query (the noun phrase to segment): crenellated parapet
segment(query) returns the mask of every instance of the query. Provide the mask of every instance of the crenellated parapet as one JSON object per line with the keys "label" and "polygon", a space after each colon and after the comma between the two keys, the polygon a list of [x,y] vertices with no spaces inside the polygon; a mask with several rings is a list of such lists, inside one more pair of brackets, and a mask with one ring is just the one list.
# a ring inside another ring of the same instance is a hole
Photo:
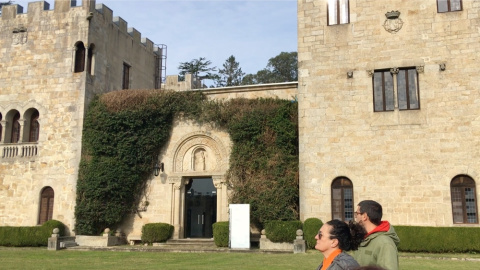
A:
{"label": "crenellated parapet", "polygon": [[93,17],[100,17],[98,21],[105,23],[110,23],[114,25],[119,32],[131,36],[134,42],[136,42],[145,46],[147,52],[159,54],[158,49],[150,39],[143,37],[139,31],[132,27],[128,27],[128,23],[122,18],[118,16],[113,16],[113,11],[108,7],[102,3],[96,4],[96,0],[83,0],[80,5],[77,6],[77,0],[55,0],[53,7],[46,1],[41,1],[28,3],[28,9],[24,13],[24,7],[17,4],[2,6],[2,11],[0,17],[0,25],[23,25],[37,21],[38,22],[50,17],[54,14],[54,16],[71,13],[76,16],[83,13],[85,20],[91,21]]}

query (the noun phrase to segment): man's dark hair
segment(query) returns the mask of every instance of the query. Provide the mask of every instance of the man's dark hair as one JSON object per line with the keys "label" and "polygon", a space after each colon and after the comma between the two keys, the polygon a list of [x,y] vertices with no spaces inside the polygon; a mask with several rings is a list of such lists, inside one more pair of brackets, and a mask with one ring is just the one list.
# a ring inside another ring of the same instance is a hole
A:
{"label": "man's dark hair", "polygon": [[382,207],[378,202],[371,200],[363,200],[365,201],[361,201],[358,205],[360,208],[360,213],[366,213],[372,223],[376,225],[380,225],[383,213],[382,208]]}

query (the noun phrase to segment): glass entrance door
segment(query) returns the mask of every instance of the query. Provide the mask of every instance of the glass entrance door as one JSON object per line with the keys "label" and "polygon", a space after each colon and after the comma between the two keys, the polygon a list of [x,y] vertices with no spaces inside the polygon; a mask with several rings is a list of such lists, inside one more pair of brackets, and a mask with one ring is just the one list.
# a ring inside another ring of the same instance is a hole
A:
{"label": "glass entrance door", "polygon": [[212,226],[216,221],[217,196],[216,189],[213,184],[212,178],[193,178],[186,187],[185,202],[185,238],[213,238],[213,231]]}

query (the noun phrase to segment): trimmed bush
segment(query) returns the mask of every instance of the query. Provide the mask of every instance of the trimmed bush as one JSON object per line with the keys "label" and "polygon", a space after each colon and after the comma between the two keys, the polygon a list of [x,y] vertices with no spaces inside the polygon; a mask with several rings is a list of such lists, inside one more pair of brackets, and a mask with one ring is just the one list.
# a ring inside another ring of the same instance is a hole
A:
{"label": "trimmed bush", "polygon": [[217,247],[228,247],[229,243],[229,224],[228,220],[223,222],[217,222],[212,225],[213,229],[213,233],[214,241]]}
{"label": "trimmed bush", "polygon": [[12,227],[8,226],[4,227],[0,227],[0,246],[27,247],[48,246],[48,238],[51,237],[54,228],[58,228],[61,236],[65,234],[65,225],[59,221],[55,220],[51,220],[46,222],[42,226],[21,227]]}
{"label": "trimmed bush", "polygon": [[320,229],[323,225],[323,223],[320,219],[316,218],[309,218],[305,220],[303,224],[303,228],[304,238],[306,242],[307,249],[314,249],[316,242],[315,236],[316,236]]}
{"label": "trimmed bush", "polygon": [[174,230],[174,226],[164,223],[148,223],[150,224],[145,224],[142,228],[142,234],[141,239],[142,243],[146,243],[151,244],[155,242],[166,242],[172,235]]}
{"label": "trimmed bush", "polygon": [[302,229],[302,221],[282,221],[274,220],[272,221],[267,221],[265,224],[265,228],[266,236],[270,241],[275,242],[293,242],[296,238],[296,232],[298,229]]}
{"label": "trimmed bush", "polygon": [[464,227],[430,227],[408,226],[393,226],[400,239],[400,243],[398,247],[399,251],[412,252],[448,253],[480,252],[480,228]]}

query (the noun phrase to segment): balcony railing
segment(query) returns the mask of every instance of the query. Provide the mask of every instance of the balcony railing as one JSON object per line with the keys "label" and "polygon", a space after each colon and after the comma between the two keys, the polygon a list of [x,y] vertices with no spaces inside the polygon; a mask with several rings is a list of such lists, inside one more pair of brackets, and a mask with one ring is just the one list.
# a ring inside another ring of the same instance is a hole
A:
{"label": "balcony railing", "polygon": [[1,158],[5,159],[14,158],[29,157],[33,157],[38,155],[38,147],[37,143],[20,143],[16,144],[8,144],[0,145],[1,153]]}

